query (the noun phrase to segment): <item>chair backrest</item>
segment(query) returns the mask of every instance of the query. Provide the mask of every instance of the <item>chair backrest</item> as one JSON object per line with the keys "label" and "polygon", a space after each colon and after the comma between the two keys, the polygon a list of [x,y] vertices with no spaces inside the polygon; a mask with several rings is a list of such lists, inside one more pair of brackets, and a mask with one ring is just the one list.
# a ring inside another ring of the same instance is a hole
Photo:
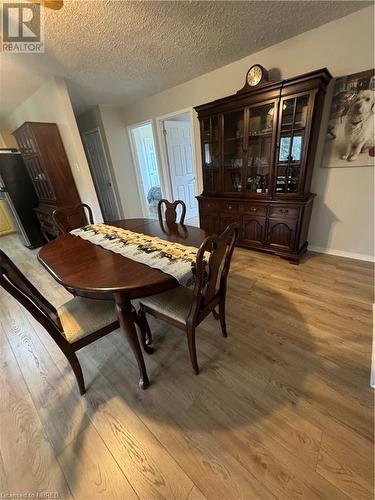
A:
{"label": "chair backrest", "polygon": [[237,241],[239,233],[239,228],[237,223],[231,223],[220,236],[213,235],[206,238],[201,245],[198,251],[196,261],[196,282],[194,290],[194,303],[192,307],[191,313],[196,314],[210,306],[210,303],[220,295],[224,298],[226,290],[227,278],[235,245]]}
{"label": "chair backrest", "polygon": [[93,217],[92,210],[88,204],[81,203],[71,207],[59,207],[52,213],[52,217],[54,222],[62,235],[72,230],[85,225],[94,223]]}
{"label": "chair backrest", "polygon": [[63,330],[56,310],[53,305],[44,298],[41,294],[23,274],[5,253],[0,250],[0,285],[30,312],[35,319],[40,323],[51,333],[57,333],[62,337]]}
{"label": "chair backrest", "polygon": [[184,223],[186,212],[186,205],[182,200],[178,200],[171,202],[165,199],[161,199],[158,203],[158,216],[160,224],[164,223],[163,222],[163,204],[165,207],[165,219],[167,223],[176,223],[177,219],[177,206],[181,204],[181,216],[179,221],[180,225]]}

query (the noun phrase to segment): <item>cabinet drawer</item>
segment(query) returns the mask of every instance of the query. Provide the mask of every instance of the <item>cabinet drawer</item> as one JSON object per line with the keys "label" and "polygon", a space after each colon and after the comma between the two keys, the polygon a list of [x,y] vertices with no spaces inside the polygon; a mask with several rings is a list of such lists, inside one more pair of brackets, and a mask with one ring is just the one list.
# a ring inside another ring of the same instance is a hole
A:
{"label": "cabinet drawer", "polygon": [[218,207],[218,203],[216,202],[218,201],[202,199],[204,200],[199,200],[199,205],[201,209],[212,210],[216,210]]}
{"label": "cabinet drawer", "polygon": [[273,218],[292,219],[296,219],[299,217],[300,209],[299,207],[285,206],[274,206],[270,208],[270,212],[269,216]]}
{"label": "cabinet drawer", "polygon": [[230,212],[239,212],[239,204],[235,202],[223,201],[220,203],[220,207],[223,211]]}
{"label": "cabinet drawer", "polygon": [[267,212],[267,206],[263,205],[249,204],[245,204],[241,205],[241,212],[248,214],[259,216],[265,216]]}

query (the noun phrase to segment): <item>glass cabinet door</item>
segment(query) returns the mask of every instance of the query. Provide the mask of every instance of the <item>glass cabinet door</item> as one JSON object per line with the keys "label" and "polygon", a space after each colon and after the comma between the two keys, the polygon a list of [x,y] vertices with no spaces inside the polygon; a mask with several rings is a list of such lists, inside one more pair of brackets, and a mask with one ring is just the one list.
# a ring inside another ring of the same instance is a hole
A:
{"label": "glass cabinet door", "polygon": [[210,118],[203,119],[202,124],[203,163],[204,190],[207,192],[219,192],[222,188],[220,180],[220,151],[219,128],[219,119],[217,115]]}
{"label": "glass cabinet door", "polygon": [[242,172],[244,148],[244,111],[243,109],[239,111],[224,113],[223,118],[223,189],[224,192],[237,193],[242,191]]}
{"label": "glass cabinet door", "polygon": [[270,175],[273,157],[272,159],[274,127],[275,100],[264,105],[249,107],[249,113],[247,147],[247,158],[245,188],[245,192],[253,194],[265,194],[269,192],[270,188]]}
{"label": "glass cabinet door", "polygon": [[278,152],[276,160],[276,172],[275,193],[297,193],[299,190],[303,158],[305,135],[309,105],[310,94],[306,94],[294,97],[282,99],[280,106],[280,126],[278,148]]}

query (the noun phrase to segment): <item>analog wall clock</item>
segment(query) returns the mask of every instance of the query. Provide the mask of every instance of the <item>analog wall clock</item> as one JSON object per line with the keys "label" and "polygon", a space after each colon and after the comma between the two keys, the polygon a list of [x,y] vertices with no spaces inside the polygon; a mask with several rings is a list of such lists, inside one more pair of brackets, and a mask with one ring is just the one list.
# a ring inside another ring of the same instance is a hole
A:
{"label": "analog wall clock", "polygon": [[254,87],[268,80],[268,74],[267,70],[260,65],[258,64],[254,64],[248,71],[246,77],[246,82],[248,86],[253,87]]}

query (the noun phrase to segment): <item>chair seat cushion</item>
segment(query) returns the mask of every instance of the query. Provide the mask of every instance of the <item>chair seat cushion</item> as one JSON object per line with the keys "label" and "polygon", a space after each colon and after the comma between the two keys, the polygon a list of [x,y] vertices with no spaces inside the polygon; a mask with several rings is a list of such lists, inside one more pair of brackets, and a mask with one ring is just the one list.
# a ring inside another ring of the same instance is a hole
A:
{"label": "chair seat cushion", "polygon": [[193,301],[193,291],[185,287],[181,286],[149,297],[143,298],[140,301],[143,305],[152,310],[160,313],[181,323],[185,323]]}
{"label": "chair seat cushion", "polygon": [[70,342],[74,342],[104,327],[109,325],[117,320],[115,305],[113,301],[89,299],[77,296],[60,307],[57,310],[66,339]]}

